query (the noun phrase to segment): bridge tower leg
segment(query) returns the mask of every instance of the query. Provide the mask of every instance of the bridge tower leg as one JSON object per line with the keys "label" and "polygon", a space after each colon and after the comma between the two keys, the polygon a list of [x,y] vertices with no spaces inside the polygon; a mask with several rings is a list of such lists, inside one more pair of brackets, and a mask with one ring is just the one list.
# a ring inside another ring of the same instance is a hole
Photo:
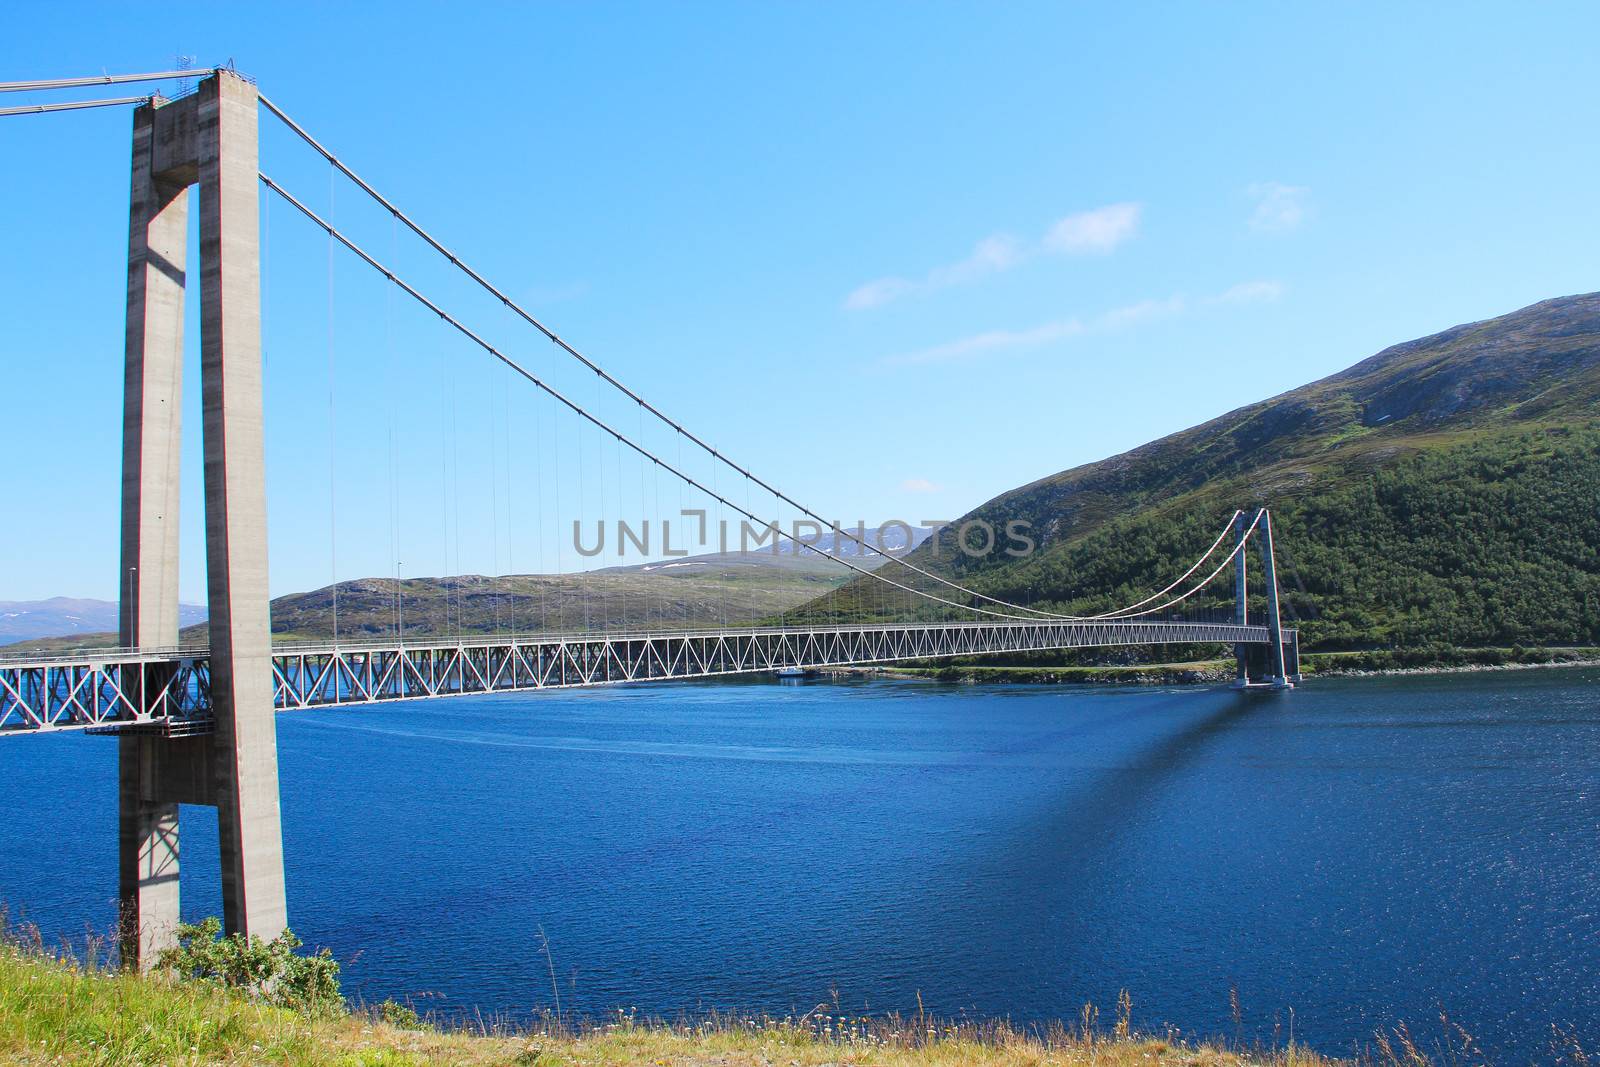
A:
{"label": "bridge tower leg", "polygon": [[207,573],[214,736],[182,739],[130,734],[119,739],[120,860],[124,959],[146,967],[172,939],[178,913],[177,803],[212,804],[218,812],[224,919],[227,931],[272,938],[286,923],[275,730],[271,684],[261,386],[257,95],[255,86],[229,71],[218,71],[186,99],[142,105],[134,117],[124,428],[122,642],[142,646],[177,643],[177,516],[188,186],[199,183],[202,396]]}
{"label": "bridge tower leg", "polygon": [[[1235,623],[1241,626],[1248,625],[1248,605],[1247,580],[1248,576],[1247,547],[1244,542],[1250,528],[1246,515],[1242,512],[1235,518],[1235,542],[1240,547],[1234,559],[1235,609]],[[1248,647],[1242,643],[1235,645],[1236,671],[1236,685],[1241,686],[1248,684]]]}
{"label": "bridge tower leg", "polygon": [[1262,552],[1267,601],[1267,625],[1269,633],[1269,663],[1274,673],[1272,681],[1275,688],[1288,688],[1290,684],[1285,660],[1284,637],[1281,622],[1278,585],[1276,573],[1271,516],[1268,510],[1262,509],[1257,533]]}
{"label": "bridge tower leg", "polygon": [[[178,644],[178,530],[180,429],[189,190],[186,183],[160,180],[152,171],[155,108],[140,107],[134,117],[130,211],[122,477],[119,642],[128,648]],[[148,769],[156,762],[155,737],[119,736],[119,875],[124,957],[148,962],[170,939],[178,920],[178,805],[157,790]]]}

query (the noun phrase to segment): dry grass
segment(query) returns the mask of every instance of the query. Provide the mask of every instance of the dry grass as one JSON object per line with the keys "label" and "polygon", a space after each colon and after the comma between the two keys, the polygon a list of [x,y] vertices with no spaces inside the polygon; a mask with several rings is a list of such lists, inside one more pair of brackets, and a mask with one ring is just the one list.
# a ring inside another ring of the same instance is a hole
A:
{"label": "dry grass", "polygon": [[[1024,1030],[1000,1021],[942,1021],[927,1015],[851,1017],[826,1004],[803,1016],[713,1015],[678,1021],[644,1020],[621,1011],[604,1022],[579,1024],[552,1015],[519,1030],[493,1024],[464,1029],[393,1025],[365,1011],[314,1017],[264,1005],[213,984],[158,975],[138,975],[96,965],[93,944],[86,961],[44,950],[35,939],[0,938],[0,1062],[7,1064],[201,1065],[282,1064],[328,1067],[443,1064],[563,1067],[868,1067],[1167,1067],[1331,1067],[1340,1063],[1290,1042],[1272,1048],[1235,1048],[1137,1032],[1131,1000],[1123,993],[1109,1025],[1087,1004],[1076,1023]],[[1364,1061],[1381,1067],[1461,1067],[1485,1062],[1466,1032],[1444,1020],[1450,1036],[1423,1049],[1403,1026],[1376,1036]],[[1592,1063],[1574,1038],[1557,1034],[1554,1059],[1583,1067]]]}
{"label": "dry grass", "polygon": [[915,1067],[1088,1065],[1156,1067],[1167,1064],[1223,1067],[1249,1063],[1317,1067],[1334,1062],[1294,1047],[1250,1054],[1137,1034],[1132,1028],[1127,1004],[1110,1030],[1102,1030],[1089,1010],[1081,1028],[1023,1032],[1000,1022],[954,1024],[925,1017],[847,1017],[822,1009],[801,1018],[717,1015],[681,1022],[645,1021],[620,1013],[607,1022],[574,1027],[551,1018],[519,1032],[489,1026],[470,1030],[406,1029],[359,1012],[320,1019],[265,1006],[208,983],[132,974],[65,959],[30,945],[0,943],[0,1060],[9,1064],[241,1064],[356,1065],[429,1064],[664,1067],[814,1067],[849,1064]]}

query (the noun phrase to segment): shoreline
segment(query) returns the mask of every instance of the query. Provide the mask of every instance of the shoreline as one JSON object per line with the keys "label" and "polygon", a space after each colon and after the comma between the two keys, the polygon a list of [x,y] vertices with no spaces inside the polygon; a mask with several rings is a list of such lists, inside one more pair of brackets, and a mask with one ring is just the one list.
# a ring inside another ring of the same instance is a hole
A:
{"label": "shoreline", "polygon": [[1132,1023],[1133,1002],[1125,993],[1103,1021],[1091,1005],[1080,1019],[1039,1027],[1013,1026],[1006,1018],[946,1018],[923,1014],[855,1014],[823,1002],[802,1016],[720,1011],[676,1020],[638,1017],[632,1009],[619,1009],[595,1020],[575,1019],[557,1010],[518,1028],[496,1018],[442,1024],[400,1003],[290,1006],[221,982],[162,971],[144,973],[79,961],[0,934],[0,1012],[9,1024],[0,1028],[0,1059],[8,1063],[244,1064],[381,1065],[469,1064],[478,1067],[577,1067],[586,1063],[622,1067],[833,1067],[849,1063],[900,1067],[1339,1067],[1352,1061],[1321,1055],[1296,1042],[1259,1044],[1145,1029]]}
{"label": "shoreline", "polygon": [[1539,662],[1520,662],[1496,664],[1472,664],[1379,668],[1336,668],[1320,669],[1309,672],[1309,676],[1322,678],[1343,677],[1366,677],[1461,674],[1555,668],[1600,667],[1600,658],[1586,658]]}
{"label": "shoreline", "polygon": [[[1065,666],[1037,667],[958,665],[934,667],[839,668],[824,672],[831,677],[855,677],[926,681],[951,684],[1116,685],[1155,686],[1186,685],[1206,686],[1232,683],[1235,677],[1231,659],[1180,663],[1094,667]],[[1357,659],[1369,653],[1304,653],[1303,685],[1318,679],[1467,674],[1549,668],[1600,667],[1600,649],[1570,649],[1561,652],[1576,653],[1574,657],[1531,662],[1521,661],[1494,663],[1439,663],[1410,666],[1348,666],[1322,665],[1318,660],[1345,658]]]}
{"label": "shoreline", "polygon": [[1167,664],[1106,667],[1009,667],[1005,666],[889,667],[876,670],[853,670],[834,672],[836,676],[843,676],[925,681],[946,684],[1119,685],[1214,685],[1233,681],[1232,665],[1219,662],[1215,663]]}

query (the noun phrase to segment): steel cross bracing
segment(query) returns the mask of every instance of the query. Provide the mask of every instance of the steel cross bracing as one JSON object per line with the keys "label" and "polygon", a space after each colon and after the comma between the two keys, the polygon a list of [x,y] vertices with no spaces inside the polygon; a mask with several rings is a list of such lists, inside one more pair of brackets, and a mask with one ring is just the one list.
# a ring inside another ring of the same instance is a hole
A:
{"label": "steel cross bracing", "polygon": [[[1185,643],[1268,643],[1268,627],[1225,623],[1108,620],[1095,622],[1033,621],[863,625],[599,634],[533,635],[450,640],[279,646],[271,654],[275,708],[285,710],[450,696],[765,672],[787,666],[824,667],[991,653],[1108,646]],[[207,732],[211,726],[209,662],[204,648],[81,651],[0,660],[0,733],[103,727],[108,730],[149,729],[168,734]],[[1294,631],[1284,631],[1285,644],[1295,641]]]}

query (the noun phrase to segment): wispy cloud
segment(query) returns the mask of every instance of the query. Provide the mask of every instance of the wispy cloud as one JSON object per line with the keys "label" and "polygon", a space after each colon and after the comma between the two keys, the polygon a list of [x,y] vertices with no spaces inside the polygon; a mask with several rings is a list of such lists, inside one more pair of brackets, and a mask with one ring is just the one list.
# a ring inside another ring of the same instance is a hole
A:
{"label": "wispy cloud", "polygon": [[1285,233],[1298,228],[1308,216],[1310,191],[1307,187],[1288,185],[1276,182],[1258,182],[1248,187],[1247,194],[1256,203],[1248,224],[1258,232]]}
{"label": "wispy cloud", "polygon": [[1237,284],[1222,292],[1193,300],[1180,293],[1164,299],[1150,299],[1108,310],[1087,318],[1074,317],[1047,322],[1030,328],[991,330],[913,352],[889,357],[881,362],[887,365],[903,366],[972,361],[1001,351],[1030,349],[1087,335],[1120,331],[1151,321],[1183,314],[1194,308],[1258,303],[1278,299],[1286,289],[1280,281],[1263,280]]}
{"label": "wispy cloud", "polygon": [[967,283],[991,274],[1010,269],[1022,259],[1024,253],[1020,241],[1008,235],[1001,234],[988,237],[979,242],[967,258],[957,263],[936,269],[929,274],[927,281],[930,287],[936,288]]}
{"label": "wispy cloud", "polygon": [[843,304],[847,310],[864,310],[882,306],[917,288],[917,284],[901,277],[885,277],[864,284],[850,293]]}
{"label": "wispy cloud", "polygon": [[944,486],[922,478],[909,478],[902,482],[900,488],[904,491],[916,493],[932,493],[944,491]]}
{"label": "wispy cloud", "polygon": [[1122,329],[1147,321],[1183,313],[1189,303],[1184,295],[1178,294],[1165,299],[1149,299],[1114,309],[1103,313],[1093,320],[1092,327],[1099,331],[1110,331]]}
{"label": "wispy cloud", "polygon": [[1286,288],[1280,280],[1259,280],[1237,284],[1210,299],[1212,303],[1226,305],[1250,304],[1277,300],[1282,296]]}
{"label": "wispy cloud", "polygon": [[960,361],[998,350],[1036,346],[1073,337],[1085,332],[1086,327],[1080,319],[1072,318],[1048,323],[1025,330],[993,330],[899,356],[894,356],[885,361],[892,365],[916,365]]}
{"label": "wispy cloud", "polygon": [[1139,203],[1123,202],[1068,216],[1054,223],[1044,238],[1044,247],[1050,250],[1069,254],[1108,253],[1135,235],[1142,209]]}
{"label": "wispy cloud", "polygon": [[844,305],[848,310],[865,310],[883,305],[910,293],[932,291],[973,282],[989,275],[1010,269],[1025,257],[1023,243],[1009,234],[995,234],[980,240],[966,258],[955,263],[935,268],[919,281],[896,276],[877,279],[859,287],[847,296]]}
{"label": "wispy cloud", "polygon": [[887,276],[869,281],[848,294],[843,303],[844,309],[858,311],[880,307],[908,295],[931,292],[973,282],[1008,270],[1040,254],[1107,254],[1135,234],[1141,212],[1140,204],[1129,202],[1110,205],[1058,219],[1038,241],[1030,242],[1002,232],[979,240],[967,258],[934,268],[921,277]]}

